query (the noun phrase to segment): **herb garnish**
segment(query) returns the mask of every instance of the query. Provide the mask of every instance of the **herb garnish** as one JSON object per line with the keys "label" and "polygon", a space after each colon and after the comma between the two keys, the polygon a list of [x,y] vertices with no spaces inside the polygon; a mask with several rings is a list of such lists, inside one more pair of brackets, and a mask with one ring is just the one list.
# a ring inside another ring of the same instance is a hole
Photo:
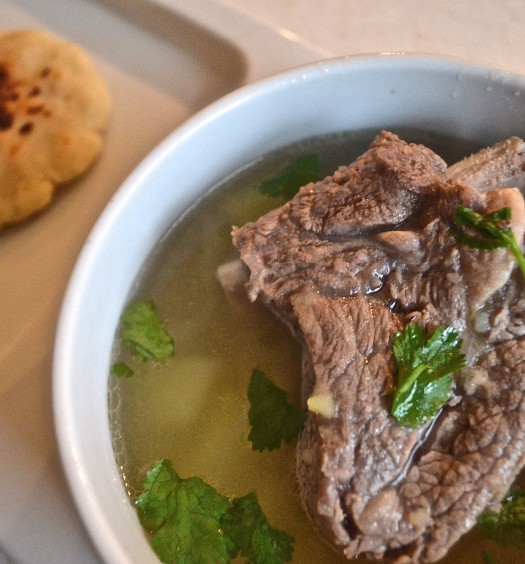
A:
{"label": "herb garnish", "polygon": [[287,394],[272,382],[262,370],[254,369],[248,388],[248,396],[251,406],[248,413],[248,417],[252,428],[248,436],[254,450],[262,451],[266,449],[270,451],[280,447],[282,440],[289,442],[299,434],[302,429],[307,416],[306,412],[295,408],[288,403]]}
{"label": "herb garnish", "polygon": [[294,539],[290,536],[270,526],[260,507],[256,495],[252,493],[232,501],[217,492],[213,487],[196,477],[185,479],[179,477],[169,460],[162,460],[148,471],[144,483],[145,491],[135,500],[141,524],[152,533],[151,544],[162,562],[190,564],[204,564],[227,563],[239,553],[244,556],[253,564],[279,564],[291,560]]}
{"label": "herb garnish", "polygon": [[130,349],[132,353],[145,361],[157,361],[164,360],[172,356],[174,351],[174,345],[172,337],[168,334],[162,325],[153,300],[150,299],[145,301],[137,301],[131,304],[122,316],[121,320],[123,327],[121,333],[122,340]]}
{"label": "herb garnish", "polygon": [[228,499],[218,493],[211,487],[198,478],[181,479],[176,473],[170,461],[162,460],[147,472],[147,476],[144,482],[145,492],[138,497],[136,504],[141,524],[148,530],[154,532],[150,543],[162,562],[184,562],[188,564],[211,562],[227,562],[234,545],[221,533],[221,520],[230,505]]}
{"label": "herb garnish", "polygon": [[233,500],[232,505],[222,521],[225,535],[233,540],[235,548],[235,556],[239,553],[248,559],[250,563],[278,564],[292,560],[294,538],[283,531],[271,527],[259,504],[256,494],[252,492],[240,498]]}
{"label": "herb garnish", "polygon": [[[512,215],[512,211],[510,207],[505,207],[483,215],[467,207],[460,205],[456,208],[455,224],[465,229],[453,233],[453,236],[460,242],[470,247],[487,250],[492,250],[498,248],[507,248],[514,256],[524,277],[525,275],[525,258],[517,241],[509,225]],[[475,235],[468,234],[468,229],[477,234]]]}
{"label": "herb garnish", "polygon": [[439,326],[428,339],[418,323],[408,323],[403,332],[396,333],[393,340],[393,351],[398,370],[397,379],[397,388],[394,394],[391,412],[397,422],[401,425],[413,428],[418,427],[437,414],[439,410],[448,400],[452,386],[452,379],[450,374],[462,368],[465,364],[465,357],[460,351],[462,341],[454,328]]}
{"label": "herb garnish", "polygon": [[278,176],[262,183],[259,187],[259,191],[263,194],[276,198],[290,199],[298,192],[299,188],[311,182],[319,179],[320,163],[318,158],[314,155],[307,155],[297,159],[293,162]]}
{"label": "herb garnish", "polygon": [[497,513],[490,511],[482,513],[477,519],[477,529],[487,538],[493,540],[500,546],[513,546],[517,548],[525,548],[525,488],[511,490],[502,501],[501,510]]}
{"label": "herb garnish", "polygon": [[118,362],[113,365],[111,369],[111,373],[115,376],[120,377],[130,377],[134,375],[134,372],[132,368],[128,366],[125,362]]}

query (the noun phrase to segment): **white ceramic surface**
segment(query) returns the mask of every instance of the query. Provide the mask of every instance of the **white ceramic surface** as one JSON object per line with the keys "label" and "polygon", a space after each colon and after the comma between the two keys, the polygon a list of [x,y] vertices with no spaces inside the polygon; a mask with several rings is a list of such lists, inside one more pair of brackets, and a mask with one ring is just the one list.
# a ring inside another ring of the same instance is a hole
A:
{"label": "white ceramic surface", "polygon": [[107,382],[112,344],[118,319],[142,263],[175,220],[197,197],[219,180],[264,152],[306,137],[341,130],[410,126],[456,135],[487,144],[514,134],[522,135],[525,122],[525,77],[509,71],[436,56],[381,55],[342,58],[302,67],[236,91],[194,116],[153,151],[117,191],[86,241],[70,281],[61,312],[55,347],[53,386],[54,414],[59,447],[69,483],[82,518],[103,558],[109,562],[155,562],[155,558],[142,535],[136,516],[126,497],[113,456],[108,425]]}

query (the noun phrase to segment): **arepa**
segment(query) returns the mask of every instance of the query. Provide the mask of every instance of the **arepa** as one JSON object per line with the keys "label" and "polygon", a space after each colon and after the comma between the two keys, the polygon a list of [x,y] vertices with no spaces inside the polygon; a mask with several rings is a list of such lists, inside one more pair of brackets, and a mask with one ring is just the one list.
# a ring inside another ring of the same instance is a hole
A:
{"label": "arepa", "polygon": [[0,227],[23,220],[41,210],[50,203],[56,186],[69,182],[84,172],[93,162],[102,149],[102,134],[107,124],[110,112],[110,97],[108,88],[86,52],[78,46],[43,30],[28,29],[0,33]]}

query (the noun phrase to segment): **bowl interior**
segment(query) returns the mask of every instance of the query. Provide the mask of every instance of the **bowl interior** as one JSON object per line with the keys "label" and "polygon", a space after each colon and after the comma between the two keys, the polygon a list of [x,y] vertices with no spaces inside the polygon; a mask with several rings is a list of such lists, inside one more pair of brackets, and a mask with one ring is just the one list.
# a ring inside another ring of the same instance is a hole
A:
{"label": "bowl interior", "polygon": [[522,135],[521,124],[525,123],[525,77],[507,70],[436,56],[397,55],[372,55],[336,59],[301,67],[236,91],[196,115],[168,138],[140,164],[112,199],[85,243],[65,294],[56,337],[53,383],[55,425],[59,448],[69,485],[87,529],[104,560],[114,562],[156,562],[123,487],[112,450],[108,416],[108,377],[114,336],[122,310],[145,260],[181,213],[213,185],[258,156],[301,139],[342,130],[414,128],[452,135],[487,145],[511,135]]}

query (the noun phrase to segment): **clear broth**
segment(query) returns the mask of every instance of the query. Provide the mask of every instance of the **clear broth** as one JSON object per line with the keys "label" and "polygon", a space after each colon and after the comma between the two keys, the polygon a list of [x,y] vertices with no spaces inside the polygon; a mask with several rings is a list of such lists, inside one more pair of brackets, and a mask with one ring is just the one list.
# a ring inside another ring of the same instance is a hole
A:
{"label": "clear broth", "polygon": [[[255,219],[283,202],[259,194],[258,186],[284,169],[287,164],[303,154],[317,154],[323,166],[323,175],[331,174],[340,164],[348,164],[366,149],[377,132],[343,133],[320,139],[313,139],[266,156],[239,171],[214,188],[178,221],[144,269],[133,298],[153,299],[176,345],[175,357],[168,362],[153,366],[133,361],[125,350],[119,350],[118,358],[132,364],[136,374],[131,378],[109,378],[109,401],[116,459],[122,470],[122,477],[131,498],[140,490],[146,469],[161,458],[169,458],[181,477],[199,476],[225,495],[240,496],[255,490],[271,524],[295,536],[294,562],[334,564],[346,561],[320,539],[303,513],[295,485],[295,444],[286,444],[275,452],[254,452],[247,438],[248,432],[246,389],[253,369],[259,368],[288,393],[291,402],[299,406],[301,374],[300,349],[285,328],[268,310],[245,299],[233,300],[225,295],[216,277],[217,266],[238,257],[231,243],[231,227]],[[523,552],[499,548],[473,531],[464,537],[448,554],[442,564],[481,563],[483,550],[490,551],[500,563],[523,562]],[[421,132],[397,131],[403,138],[429,145],[450,164],[479,149],[476,144]]]}

